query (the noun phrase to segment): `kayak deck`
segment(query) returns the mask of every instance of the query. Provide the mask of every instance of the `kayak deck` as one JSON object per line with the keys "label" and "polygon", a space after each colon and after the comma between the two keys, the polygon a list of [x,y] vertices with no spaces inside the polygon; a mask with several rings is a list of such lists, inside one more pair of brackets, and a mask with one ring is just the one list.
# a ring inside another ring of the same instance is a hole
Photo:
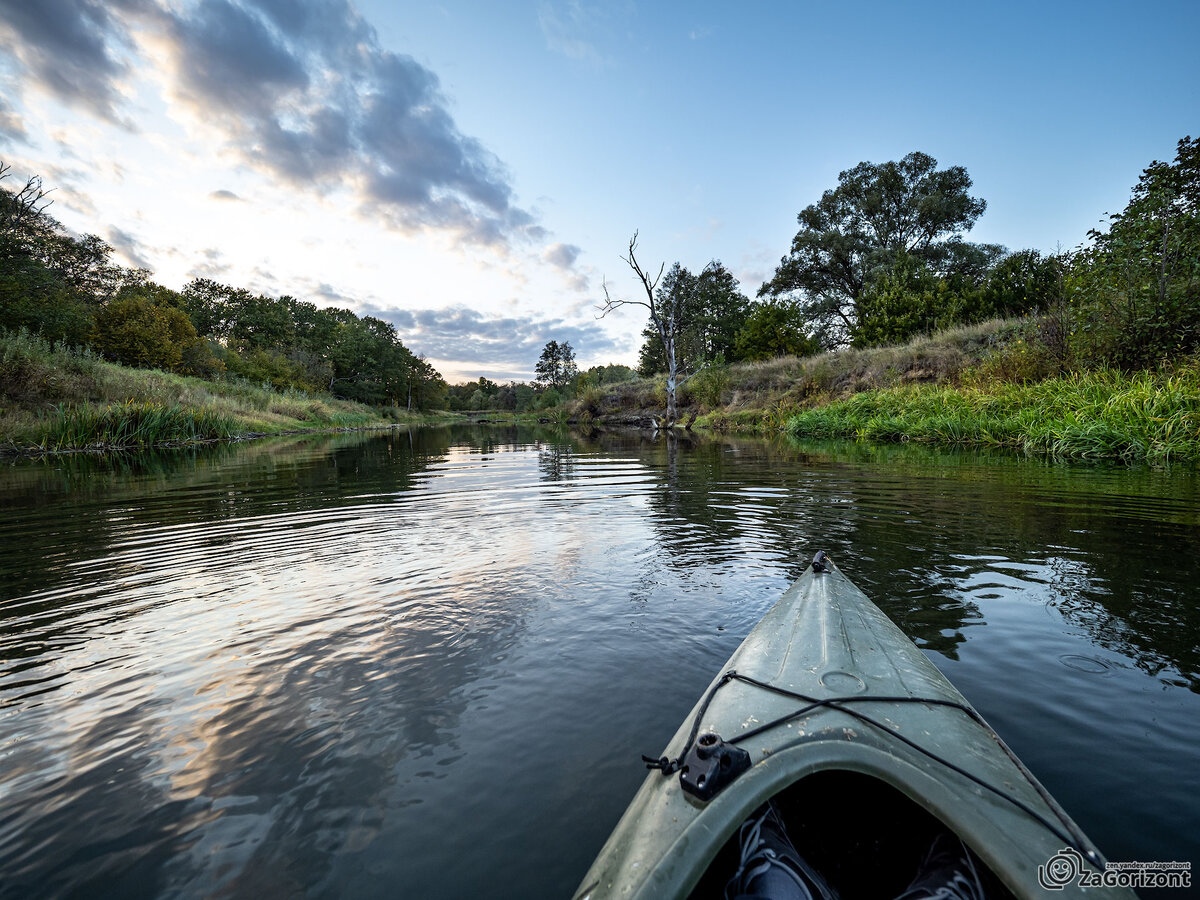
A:
{"label": "kayak deck", "polygon": [[[763,618],[737,650],[667,746],[663,761],[670,775],[651,771],[582,883],[576,897],[687,897],[743,821],[770,798],[803,796],[815,783],[801,780],[819,774],[828,784],[855,785],[857,795],[884,797],[890,789],[959,836],[1010,892],[1019,897],[1045,896],[1037,882],[1037,869],[1069,844],[1102,867],[1099,853],[952,685],[911,641],[827,559],[821,572],[810,567]],[[686,792],[672,770],[699,735],[713,733],[750,753],[750,768],[706,802]],[[819,806],[798,817],[815,824],[830,821],[835,794],[827,789],[805,801]],[[1067,896],[1085,892],[1068,885]]]}

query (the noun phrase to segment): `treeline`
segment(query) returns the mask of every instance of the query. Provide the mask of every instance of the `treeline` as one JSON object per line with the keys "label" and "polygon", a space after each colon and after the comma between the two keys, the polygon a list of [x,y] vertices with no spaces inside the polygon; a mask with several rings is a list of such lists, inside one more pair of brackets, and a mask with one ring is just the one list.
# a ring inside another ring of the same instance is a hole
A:
{"label": "treeline", "polygon": [[179,292],[153,282],[147,270],[123,268],[111,262],[112,248],[95,234],[76,238],[46,212],[48,198],[37,177],[9,186],[9,168],[0,163],[0,329],[27,329],[52,342],[92,348],[111,360],[134,367],[155,368],[212,379],[233,376],[280,390],[318,391],[365,403],[401,405],[413,409],[442,408],[447,388],[439,373],[402,344],[390,323],[344,309],[323,308],[291,296],[268,297],[206,279],[196,279]]}
{"label": "treeline", "polygon": [[[1200,350],[1200,139],[1180,139],[1173,163],[1153,162],[1143,173],[1124,212],[1111,218],[1108,229],[1090,231],[1087,244],[1073,251],[1046,255],[1030,249],[1011,252],[1000,246],[968,242],[964,237],[987,207],[985,200],[970,195],[971,179],[962,166],[939,169],[935,159],[920,152],[884,164],[863,163],[840,174],[838,185],[798,214],[800,228],[774,274],[751,301],[720,262],[712,261],[698,276],[676,262],[656,286],[656,308],[671,312],[677,366],[682,376],[721,364],[787,355],[804,356],[841,347],[869,347],[903,342],[921,334],[998,317],[1030,317],[1033,351],[1019,377],[1037,377],[1068,369],[1110,366],[1128,370],[1151,367]],[[669,371],[660,329],[652,323],[645,330],[638,370],[644,375]]]}
{"label": "treeline", "polygon": [[[447,391],[447,406],[452,411],[496,410],[521,413],[552,409],[588,390],[634,380],[638,374],[633,368],[617,364],[594,366],[581,373],[574,368],[572,353],[570,366],[557,371],[554,375],[532,383],[515,381],[503,384],[482,377],[475,381],[450,386]],[[551,345],[572,351],[569,344],[561,345],[551,340],[543,354],[543,359],[552,351]]]}

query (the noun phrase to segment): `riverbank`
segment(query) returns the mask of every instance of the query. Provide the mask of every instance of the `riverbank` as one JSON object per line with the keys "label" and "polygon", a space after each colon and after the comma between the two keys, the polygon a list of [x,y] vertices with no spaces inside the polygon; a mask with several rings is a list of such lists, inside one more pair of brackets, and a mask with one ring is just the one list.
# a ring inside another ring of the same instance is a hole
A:
{"label": "riverbank", "polygon": [[[1042,349],[1028,341],[1036,324],[1026,320],[998,320],[921,337],[905,344],[869,349],[849,349],[802,358],[786,357],[765,362],[724,366],[699,373],[680,392],[680,423],[696,429],[723,432],[791,433],[795,436],[845,438],[886,442],[914,441],[951,446],[999,447],[1052,457],[1156,462],[1200,460],[1200,360],[1184,360],[1158,371],[1128,372],[1101,370],[1052,374],[1054,367]],[[570,411],[573,422],[619,425],[652,424],[666,404],[663,379],[642,379],[582,394]]]}
{"label": "riverbank", "polygon": [[800,412],[788,419],[783,429],[796,436],[853,438],[877,441],[914,441],[944,445],[1002,447],[1026,453],[1078,459],[1114,459],[1130,462],[1200,461],[1200,364],[1192,363],[1170,371],[1126,373],[1108,370],[1070,374],[1034,383],[999,383],[971,386],[913,386],[871,391]]}
{"label": "riverbank", "polygon": [[0,453],[34,453],[121,449],[239,439],[276,434],[377,427],[444,420],[449,414],[409,413],[401,409],[376,407],[299,391],[280,392],[238,380],[211,381],[154,370],[133,369],[107,362],[90,352],[50,345],[32,335],[7,333],[0,336]]}

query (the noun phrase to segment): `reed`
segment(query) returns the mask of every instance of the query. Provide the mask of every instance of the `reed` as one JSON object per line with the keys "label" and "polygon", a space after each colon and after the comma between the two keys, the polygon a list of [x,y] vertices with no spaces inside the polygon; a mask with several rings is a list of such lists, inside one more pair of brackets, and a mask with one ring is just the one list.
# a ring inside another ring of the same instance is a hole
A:
{"label": "reed", "polygon": [[171,443],[191,443],[230,438],[238,432],[237,422],[231,417],[206,409],[191,409],[180,406],[130,400],[125,403],[101,406],[61,404],[49,414],[41,417],[40,424],[32,437],[35,445],[42,450],[58,450],[70,448],[100,448],[109,449],[143,447]]}

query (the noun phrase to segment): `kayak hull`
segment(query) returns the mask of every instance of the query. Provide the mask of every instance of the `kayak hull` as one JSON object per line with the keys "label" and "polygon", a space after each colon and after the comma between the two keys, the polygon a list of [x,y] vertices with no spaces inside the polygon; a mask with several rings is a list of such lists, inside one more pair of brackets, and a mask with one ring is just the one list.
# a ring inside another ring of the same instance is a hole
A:
{"label": "kayak hull", "polygon": [[[680,758],[700,716],[698,733],[714,732],[727,741],[797,710],[805,704],[741,680],[722,681],[729,672],[815,699],[858,698],[844,707],[820,707],[741,742],[753,765],[713,798],[704,802],[681,790],[679,775],[649,774],[581,884],[576,898],[687,898],[719,850],[753,811],[798,781],[821,771],[856,772],[893,787],[954,831],[1016,897],[1047,897],[1038,882],[1038,868],[1064,849],[1064,841],[1014,803],[1010,797],[1075,837],[1083,850],[1102,866],[1098,852],[976,713],[945,704],[970,705],[913,643],[828,560],[825,572],[806,571],[744,640],[666,747],[665,758]],[[1069,884],[1060,896],[1096,895],[1097,891]],[[1009,796],[1000,796],[946,765],[945,761]],[[938,703],[867,699],[875,697],[928,699]],[[1132,892],[1104,889],[1103,896],[1133,896]],[[849,711],[865,713],[879,725],[867,724]]]}

